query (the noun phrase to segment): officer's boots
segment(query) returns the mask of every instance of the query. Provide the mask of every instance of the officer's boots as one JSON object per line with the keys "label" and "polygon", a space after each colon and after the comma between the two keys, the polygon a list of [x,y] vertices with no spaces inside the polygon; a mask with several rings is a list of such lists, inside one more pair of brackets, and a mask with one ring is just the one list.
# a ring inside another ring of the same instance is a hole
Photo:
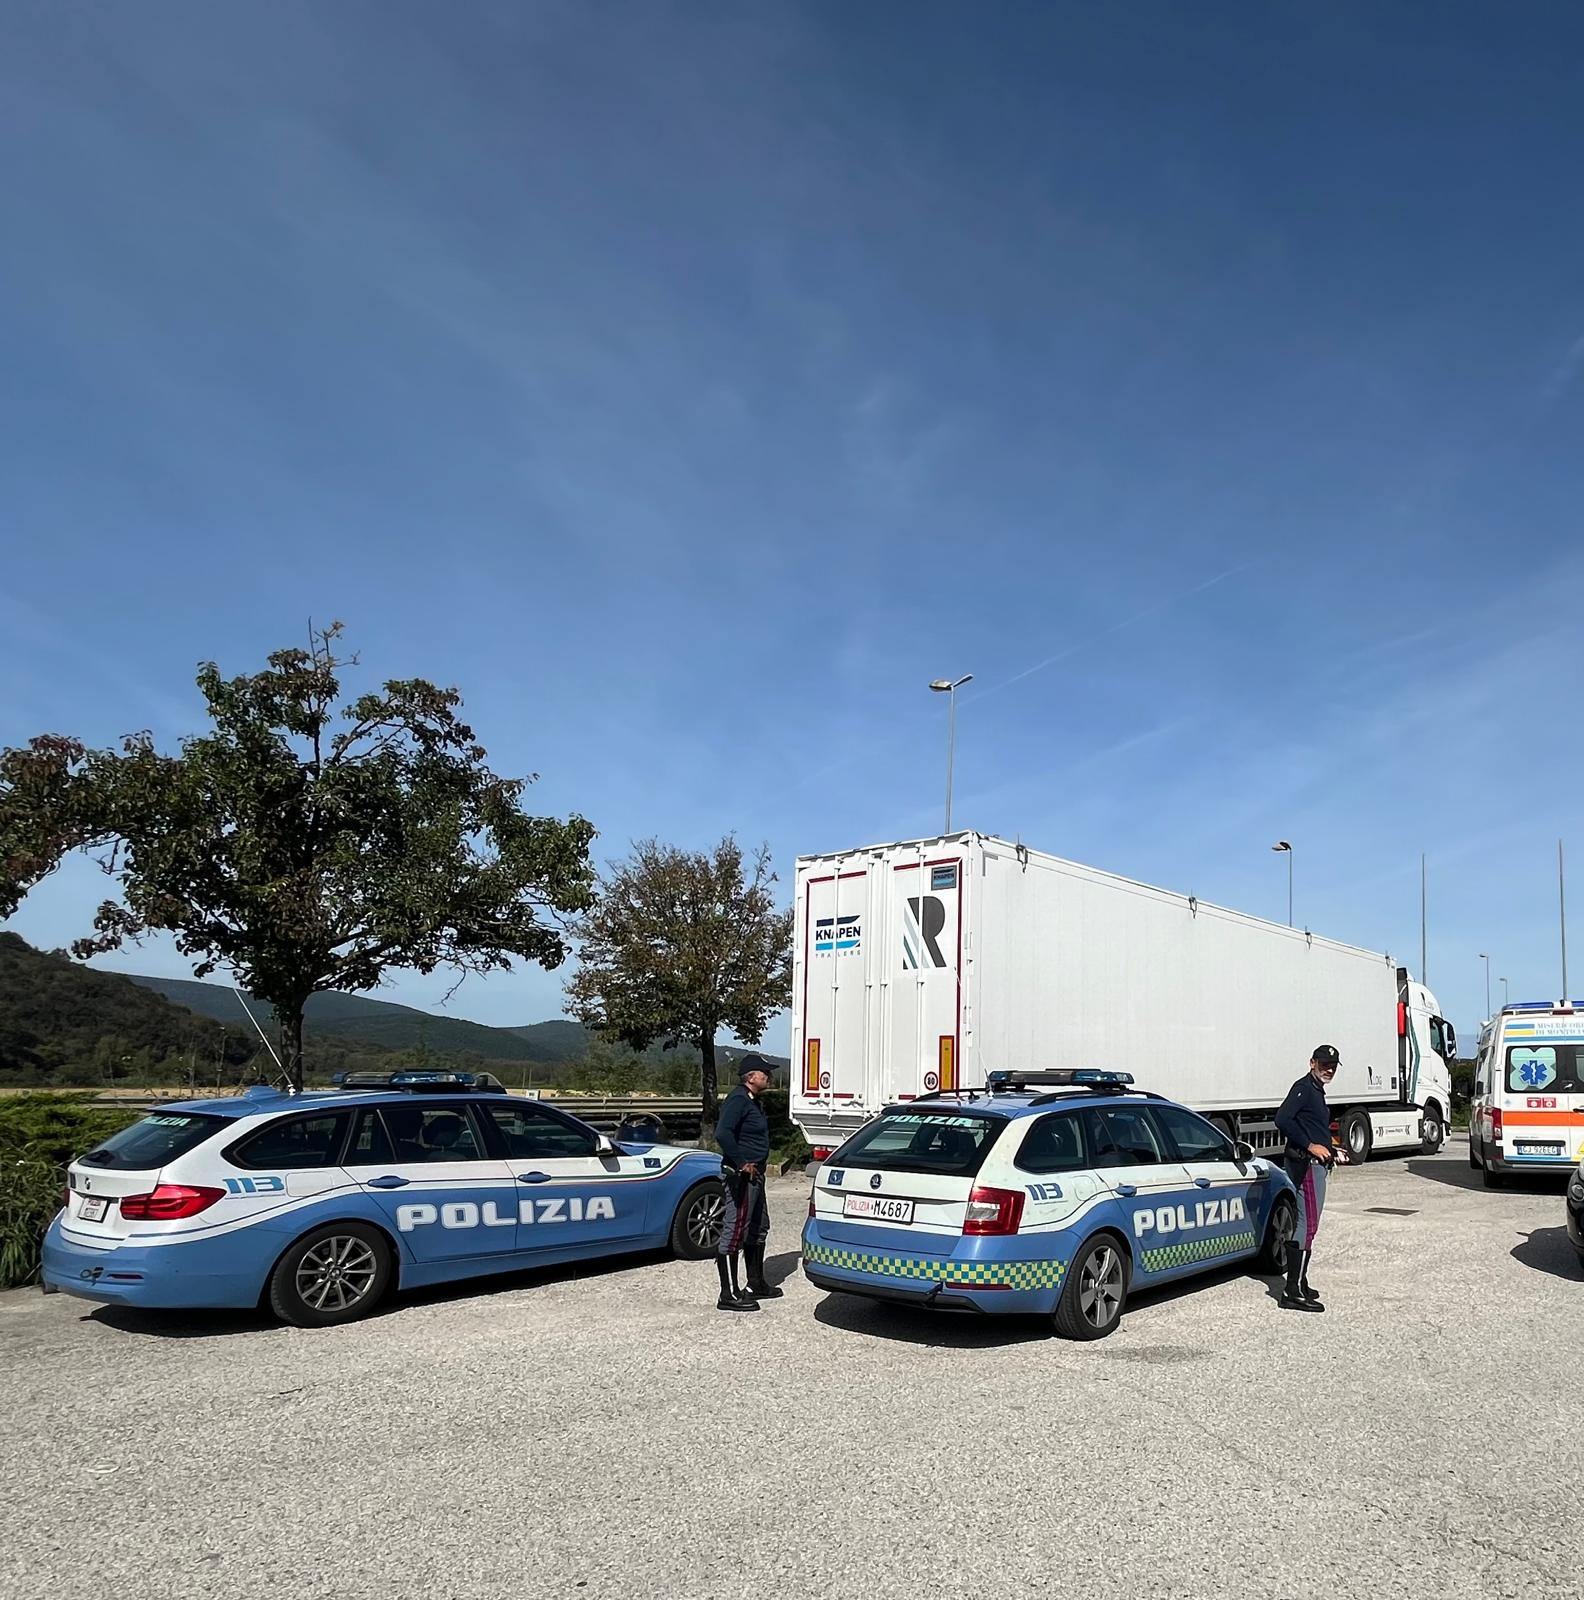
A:
{"label": "officer's boots", "polygon": [[747,1287],[755,1300],[771,1299],[785,1297],[782,1288],[769,1284],[764,1275],[764,1241],[756,1240],[745,1246],[745,1257],[747,1268]]}
{"label": "officer's boots", "polygon": [[1306,1275],[1310,1252],[1289,1248],[1285,1284],[1279,1303],[1281,1308],[1312,1312],[1322,1312],[1324,1308],[1317,1294],[1308,1288]]}
{"label": "officer's boots", "polygon": [[750,1312],[759,1310],[756,1300],[738,1285],[737,1254],[733,1252],[728,1255],[716,1255],[720,1284],[720,1293],[716,1309],[723,1311]]}

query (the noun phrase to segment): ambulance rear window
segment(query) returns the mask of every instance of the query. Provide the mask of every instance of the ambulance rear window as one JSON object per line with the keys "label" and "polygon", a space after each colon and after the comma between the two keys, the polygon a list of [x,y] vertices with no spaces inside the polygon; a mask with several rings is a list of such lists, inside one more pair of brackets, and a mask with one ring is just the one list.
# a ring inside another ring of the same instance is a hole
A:
{"label": "ambulance rear window", "polygon": [[1508,1091],[1515,1094],[1576,1094],[1584,1092],[1584,1046],[1567,1043],[1511,1047],[1506,1052],[1507,1083]]}
{"label": "ambulance rear window", "polygon": [[988,1152],[1005,1125],[1004,1120],[944,1113],[893,1113],[871,1122],[830,1158],[830,1165],[884,1171],[923,1173],[959,1177],[976,1176]]}
{"label": "ambulance rear window", "polygon": [[118,1132],[80,1158],[81,1164],[132,1171],[149,1171],[157,1169],[193,1149],[217,1130],[228,1126],[228,1119],[204,1114],[168,1112],[152,1114]]}

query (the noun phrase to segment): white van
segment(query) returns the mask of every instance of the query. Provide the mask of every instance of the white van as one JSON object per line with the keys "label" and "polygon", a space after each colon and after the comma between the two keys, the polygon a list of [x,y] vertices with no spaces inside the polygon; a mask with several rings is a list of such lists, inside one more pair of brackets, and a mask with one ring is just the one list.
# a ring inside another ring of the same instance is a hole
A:
{"label": "white van", "polygon": [[1511,1003],[1481,1028],[1470,1121],[1470,1165],[1483,1170],[1486,1187],[1500,1187],[1508,1175],[1519,1172],[1569,1172],[1584,1161],[1584,1010],[1571,1001]]}

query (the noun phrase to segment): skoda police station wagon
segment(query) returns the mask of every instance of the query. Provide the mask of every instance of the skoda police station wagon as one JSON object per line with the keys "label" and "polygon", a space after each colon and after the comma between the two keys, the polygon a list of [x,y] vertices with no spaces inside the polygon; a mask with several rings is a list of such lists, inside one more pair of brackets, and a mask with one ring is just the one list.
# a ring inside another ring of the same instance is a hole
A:
{"label": "skoda police station wagon", "polygon": [[936,1308],[1041,1315],[1066,1337],[1095,1340],[1115,1330],[1131,1287],[1164,1283],[1228,1263],[1248,1261],[1270,1275],[1283,1272],[1296,1217],[1295,1191],[1283,1172],[1184,1107],[1134,1089],[1127,1073],[1064,1070],[991,1074],[985,1090],[933,1096],[889,1107],[834,1152],[816,1178],[803,1239],[804,1273],[821,1289]]}
{"label": "skoda police station wagon", "polygon": [[684,1257],[706,1257],[716,1249],[723,1205],[719,1156],[657,1144],[619,1143],[556,1108],[508,1094],[489,1074],[399,1073],[355,1076],[335,1091],[294,1094],[256,1088],[236,1097],[167,1104],[71,1163],[65,1205],[48,1230],[43,1250],[44,1289],[141,1308],[268,1307],[284,1321],[308,1327],[347,1322],[372,1311],[387,1291],[663,1246]]}

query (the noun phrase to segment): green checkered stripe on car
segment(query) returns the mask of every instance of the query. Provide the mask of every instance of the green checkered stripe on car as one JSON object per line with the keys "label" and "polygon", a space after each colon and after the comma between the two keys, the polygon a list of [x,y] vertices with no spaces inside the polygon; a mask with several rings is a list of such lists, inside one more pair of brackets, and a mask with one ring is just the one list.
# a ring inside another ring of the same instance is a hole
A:
{"label": "green checkered stripe on car", "polygon": [[1144,1250],[1141,1254],[1141,1263],[1146,1271],[1162,1271],[1243,1251],[1254,1250],[1256,1243],[1254,1233],[1247,1232],[1212,1238],[1199,1238],[1184,1242]]}
{"label": "green checkered stripe on car", "polygon": [[859,1272],[961,1285],[1000,1284],[1016,1290],[1060,1289],[1067,1263],[1054,1259],[1014,1262],[988,1261],[956,1261],[935,1257],[913,1257],[847,1249],[809,1242],[803,1248],[805,1262]]}

